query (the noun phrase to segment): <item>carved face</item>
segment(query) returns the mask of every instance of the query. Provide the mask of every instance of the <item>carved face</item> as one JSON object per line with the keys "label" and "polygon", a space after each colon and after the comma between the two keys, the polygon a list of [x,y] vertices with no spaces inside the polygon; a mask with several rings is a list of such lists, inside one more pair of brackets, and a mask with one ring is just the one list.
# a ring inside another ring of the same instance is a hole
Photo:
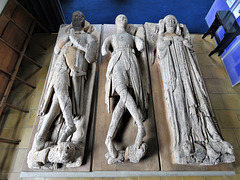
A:
{"label": "carved face", "polygon": [[176,18],[172,15],[169,15],[165,17],[164,20],[165,24],[166,32],[170,33],[174,33],[176,28],[177,22]]}
{"label": "carved face", "polygon": [[56,149],[57,153],[56,151],[58,158],[59,156],[59,160],[62,162],[69,162],[75,154],[75,147],[70,143],[66,142],[62,142],[58,145],[57,145]]}
{"label": "carved face", "polygon": [[128,20],[126,16],[121,14],[117,16],[115,22],[115,23],[117,26],[118,27],[122,27],[126,28],[127,24],[128,24]]}
{"label": "carved face", "polygon": [[75,11],[72,16],[72,25],[74,29],[74,30],[78,31],[82,29],[84,27],[85,23],[85,17],[82,12],[78,11]]}

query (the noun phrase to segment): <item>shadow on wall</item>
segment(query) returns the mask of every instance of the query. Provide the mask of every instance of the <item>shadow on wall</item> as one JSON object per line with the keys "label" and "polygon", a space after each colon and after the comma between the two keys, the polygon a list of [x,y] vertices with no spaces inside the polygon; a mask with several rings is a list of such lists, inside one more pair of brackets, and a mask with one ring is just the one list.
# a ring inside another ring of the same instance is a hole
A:
{"label": "shadow on wall", "polygon": [[77,10],[82,11],[89,22],[93,24],[114,24],[115,18],[118,14],[124,14],[128,17],[129,23],[142,24],[146,22],[153,22],[157,23],[161,19],[165,17],[166,15],[171,14],[175,15],[179,22],[186,24],[188,28],[191,33],[204,33],[208,28],[206,23],[205,18],[214,1],[215,0],[182,0],[181,2],[178,0],[137,0],[90,0],[86,1],[72,0],[60,0],[66,20],[66,24],[71,22],[72,13]]}

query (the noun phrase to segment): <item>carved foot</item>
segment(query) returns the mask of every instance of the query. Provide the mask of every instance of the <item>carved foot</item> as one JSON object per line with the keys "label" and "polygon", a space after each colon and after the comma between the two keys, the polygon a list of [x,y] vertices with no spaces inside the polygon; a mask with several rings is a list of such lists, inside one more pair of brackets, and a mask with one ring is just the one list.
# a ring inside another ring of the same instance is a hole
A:
{"label": "carved foot", "polygon": [[124,157],[125,151],[118,151],[117,157],[115,158],[111,157],[110,153],[108,151],[105,155],[106,159],[108,162],[108,164],[113,164],[120,163],[124,162],[125,158]]}
{"label": "carved foot", "polygon": [[76,127],[74,126],[72,127],[67,127],[64,132],[61,136],[58,141],[58,145],[60,142],[65,142],[69,136],[73,134],[76,130]]}
{"label": "carved foot", "polygon": [[44,149],[46,140],[45,139],[45,138],[40,137],[37,135],[36,134],[35,139],[34,146],[36,150],[36,151],[40,151],[40,150]]}
{"label": "carved foot", "polygon": [[37,151],[32,149],[29,153],[27,157],[27,163],[29,168],[33,169],[33,168],[35,169],[40,168],[46,164],[47,162],[47,156],[50,149],[48,148],[46,149],[44,149],[40,151]]}
{"label": "carved foot", "polygon": [[193,149],[191,142],[185,141],[181,143],[174,148],[174,154],[175,160],[176,162],[174,163],[181,164],[193,164],[193,160],[192,156],[194,152]]}
{"label": "carved foot", "polygon": [[131,145],[126,148],[125,157],[126,161],[128,158],[130,162],[137,163],[146,155],[148,145],[147,147],[147,145],[144,141],[139,147],[134,144]]}

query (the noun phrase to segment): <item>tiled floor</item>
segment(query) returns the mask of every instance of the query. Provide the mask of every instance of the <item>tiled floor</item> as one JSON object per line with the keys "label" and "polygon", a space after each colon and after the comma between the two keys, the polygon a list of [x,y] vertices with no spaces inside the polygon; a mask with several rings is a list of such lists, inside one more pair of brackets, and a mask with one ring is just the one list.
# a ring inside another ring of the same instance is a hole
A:
{"label": "tiled floor", "polygon": [[[14,88],[8,101],[10,103],[29,110],[29,113],[24,113],[11,109],[7,109],[6,114],[3,115],[0,120],[0,127],[5,127],[0,130],[1,137],[21,139],[21,142],[18,146],[0,143],[0,179],[8,178],[10,180],[16,180],[20,179],[20,174],[30,138],[37,110],[38,104],[40,98],[52,53],[56,38],[56,35],[47,35],[37,37],[43,44],[48,47],[48,51],[43,51],[36,45],[32,44],[30,47],[29,52],[31,52],[30,56],[43,65],[43,68],[39,69],[33,65],[24,61],[21,70],[18,75],[36,86],[36,89],[32,89],[22,84],[15,84]],[[232,88],[223,64],[221,59],[215,54],[210,58],[208,55],[211,50],[215,47],[214,41],[207,37],[206,40],[202,40],[200,35],[192,35],[192,38],[199,62],[200,67],[210,96],[217,120],[221,129],[224,139],[230,142],[234,147],[236,159],[234,166],[237,175],[229,177],[222,176],[216,177],[146,177],[124,178],[114,178],[116,180],[186,180],[235,180],[240,179],[240,85]],[[51,180],[60,179],[65,180],[84,179],[89,180],[92,178],[45,178],[45,180]],[[96,180],[113,180],[113,178],[94,178]],[[34,178],[34,180],[44,180],[44,178]]]}

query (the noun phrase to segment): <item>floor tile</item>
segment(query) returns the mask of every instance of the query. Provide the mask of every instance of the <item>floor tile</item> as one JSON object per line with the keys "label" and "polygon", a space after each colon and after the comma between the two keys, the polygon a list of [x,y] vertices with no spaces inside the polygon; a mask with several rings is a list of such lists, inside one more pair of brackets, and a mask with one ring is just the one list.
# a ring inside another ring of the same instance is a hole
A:
{"label": "floor tile", "polygon": [[11,172],[13,165],[16,163],[14,158],[16,153],[18,152],[14,149],[0,149],[0,173],[6,173]]}
{"label": "floor tile", "polygon": [[228,92],[226,87],[225,82],[220,79],[206,79],[205,82],[209,93],[226,93]]}
{"label": "floor tile", "polygon": [[28,113],[30,113],[29,118],[26,125],[27,128],[32,128],[34,124],[37,114],[37,110],[35,109],[33,110],[32,110]]}
{"label": "floor tile", "polygon": [[24,89],[23,87],[24,90],[20,89],[19,91],[19,87],[21,86],[15,87],[17,88],[12,91],[11,92],[8,98],[7,102],[12,105],[14,105],[20,108],[23,108],[26,98],[27,94],[31,88],[29,88],[29,87],[25,85]]}
{"label": "floor tile", "polygon": [[12,138],[14,130],[14,128],[3,128],[0,132],[1,132],[0,135],[1,138]]}
{"label": "floor tile", "polygon": [[[212,43],[210,44],[215,44],[215,43],[214,39],[211,39],[211,36],[206,36],[203,40],[202,38],[203,34],[191,34],[191,37],[192,43],[196,44],[201,43],[208,43],[206,44]],[[215,46],[216,48],[216,45]]]}
{"label": "floor tile", "polygon": [[225,67],[219,66],[212,66],[211,68],[212,76],[213,78],[217,78],[224,79],[228,78],[228,77]]}
{"label": "floor tile", "polygon": [[239,149],[239,147],[234,131],[231,129],[222,129],[221,132],[224,140],[230,143],[234,148],[235,149]]}
{"label": "floor tile", "polygon": [[210,93],[209,96],[214,110],[215,109],[225,109],[225,108],[222,98],[220,94],[214,94]]}
{"label": "floor tile", "polygon": [[206,79],[214,77],[212,75],[211,69],[211,66],[200,66],[200,70],[203,78]]}
{"label": "floor tile", "polygon": [[44,178],[21,178],[21,180],[44,180]]}
{"label": "floor tile", "polygon": [[39,79],[39,80],[36,84],[36,92],[42,93],[45,82],[45,78],[43,79]]}
{"label": "floor tile", "polygon": [[15,162],[13,166],[12,172],[21,172],[23,164],[23,163],[25,160],[27,152],[27,149],[21,149],[17,150],[17,151],[15,159]]}
{"label": "floor tile", "polygon": [[223,100],[224,104],[227,110],[228,109],[239,109],[240,111],[240,100],[237,94],[222,94],[221,96]]}
{"label": "floor tile", "polygon": [[210,176],[206,177],[206,180],[229,180],[229,177],[225,176]]}
{"label": "floor tile", "polygon": [[21,178],[20,177],[20,173],[9,173],[8,176],[8,180],[20,180]]}
{"label": "floor tile", "polygon": [[237,139],[239,147],[240,149],[240,129],[236,129],[234,130],[235,136]]}
{"label": "floor tile", "polygon": [[184,177],[184,180],[204,180],[207,178],[204,176],[189,176],[187,177],[188,176]]}
{"label": "floor tile", "polygon": [[233,110],[217,110],[217,112],[218,114],[223,128],[240,128],[240,122],[237,116],[235,111]]}
{"label": "floor tile", "polygon": [[20,144],[15,147],[17,148],[27,148],[29,144],[30,139],[32,134],[32,128],[18,128],[14,133],[13,137],[14,139],[18,139],[22,141],[19,143]]}
{"label": "floor tile", "polygon": [[14,109],[9,109],[8,113],[5,117],[4,122],[5,122],[4,127],[7,128],[18,128],[25,127],[26,121],[29,117],[29,114],[24,112],[19,111]]}
{"label": "floor tile", "polygon": [[207,43],[202,43],[202,47],[205,51],[208,56],[210,52],[214,49],[215,49],[216,45],[215,43],[205,42]]}
{"label": "floor tile", "polygon": [[200,54],[203,53],[207,53],[206,49],[202,47],[202,44],[194,44],[194,48],[195,52]]}
{"label": "floor tile", "polygon": [[160,180],[162,178],[160,177],[139,177],[138,180]]}
{"label": "floor tile", "polygon": [[8,176],[8,173],[1,173],[0,171],[0,179],[3,180],[7,180]]}
{"label": "floor tile", "polygon": [[31,95],[30,93],[26,100],[26,102],[24,106],[25,108],[30,109],[37,109],[39,104],[39,101],[41,97],[41,93],[32,93]]}
{"label": "floor tile", "polygon": [[[115,177],[114,180],[138,180],[138,178],[136,177]],[[151,180],[150,178],[149,180]]]}
{"label": "floor tile", "polygon": [[240,174],[236,174],[235,176],[231,176],[230,175],[229,180],[240,180]]}
{"label": "floor tile", "polygon": [[161,177],[161,180],[183,180],[183,177],[181,176],[177,177],[173,176],[168,176],[170,177]]}
{"label": "floor tile", "polygon": [[30,83],[31,81],[36,83],[39,79],[45,79],[48,71],[48,66],[43,66],[43,67],[39,69],[39,68],[34,70],[30,75],[28,80],[29,80]]}
{"label": "floor tile", "polygon": [[214,54],[210,57],[208,56],[212,61],[214,64],[214,65],[219,66],[224,66],[224,64],[222,58],[220,56],[219,57],[217,53]]}
{"label": "floor tile", "polygon": [[221,130],[223,128],[222,125],[220,118],[218,114],[218,111],[216,109],[214,110],[215,120],[216,120],[219,127]]}
{"label": "floor tile", "polygon": [[68,180],[92,180],[92,178],[68,178]]}
{"label": "floor tile", "polygon": [[63,178],[57,177],[59,178],[45,178],[45,180],[68,180],[68,178]]}
{"label": "floor tile", "polygon": [[226,88],[227,86],[228,93],[236,93],[240,94],[240,84],[237,85],[233,87],[232,86],[230,79],[228,78],[229,79],[225,80]]}
{"label": "floor tile", "polygon": [[197,59],[200,66],[212,66],[217,64],[206,54],[201,54],[197,53],[196,56],[197,54]]}
{"label": "floor tile", "polygon": [[239,174],[240,174],[240,150],[234,150],[234,154],[236,159],[234,164],[235,170],[236,173]]}

